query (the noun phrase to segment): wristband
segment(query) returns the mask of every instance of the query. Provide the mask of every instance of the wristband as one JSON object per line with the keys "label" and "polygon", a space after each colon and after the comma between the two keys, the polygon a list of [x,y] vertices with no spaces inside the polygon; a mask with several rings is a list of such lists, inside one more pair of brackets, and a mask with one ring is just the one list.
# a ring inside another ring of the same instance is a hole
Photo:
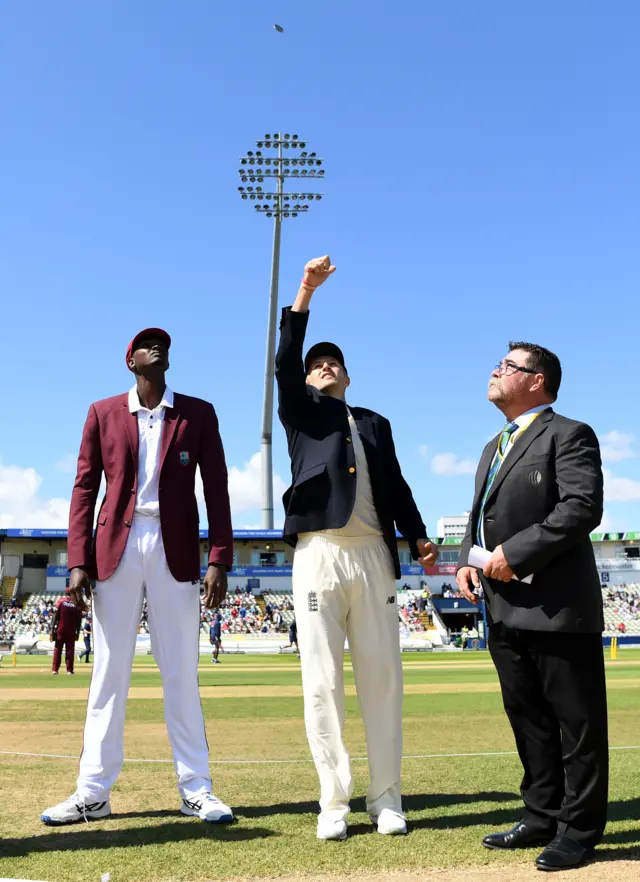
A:
{"label": "wristband", "polygon": [[301,285],[315,290],[318,286],[317,285],[313,285],[309,283],[303,278]]}

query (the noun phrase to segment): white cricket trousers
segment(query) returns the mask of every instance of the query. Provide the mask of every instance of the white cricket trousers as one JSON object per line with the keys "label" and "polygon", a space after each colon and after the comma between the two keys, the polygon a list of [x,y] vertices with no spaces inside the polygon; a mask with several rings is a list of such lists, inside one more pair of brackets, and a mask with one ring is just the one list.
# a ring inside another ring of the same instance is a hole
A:
{"label": "white cricket trousers", "polygon": [[159,519],[135,516],[125,550],[116,570],[108,580],[97,582],[93,597],[94,667],[90,687],[82,753],[77,784],[78,793],[94,802],[106,800],[121,770],[124,758],[124,731],[126,704],[143,600],[146,592],[151,645],[163,681],[164,713],[173,754],[179,789],[183,796],[190,797],[202,789],[211,790],[208,762],[208,751],[198,683],[200,609],[200,585],[189,582],[177,582],[171,574],[166,561]]}
{"label": "white cricket trousers", "polygon": [[293,572],[294,605],[298,631],[303,687],[305,725],[311,752],[320,780],[320,809],[323,817],[346,820],[353,784],[349,757],[343,741],[344,709],[344,644],[348,637],[357,694],[364,724],[368,751],[370,782],[366,800],[367,811],[375,818],[385,807],[401,813],[402,697],[403,690],[395,577],[390,553],[382,537],[370,536],[353,539],[312,533],[298,541],[294,557]]}

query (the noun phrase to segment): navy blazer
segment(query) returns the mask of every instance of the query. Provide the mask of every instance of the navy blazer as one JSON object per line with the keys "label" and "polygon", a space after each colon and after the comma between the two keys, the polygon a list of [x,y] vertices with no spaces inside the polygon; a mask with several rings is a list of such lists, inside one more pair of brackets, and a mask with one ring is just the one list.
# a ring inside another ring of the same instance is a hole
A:
{"label": "navy blazer", "polygon": [[[507,561],[518,578],[534,575],[531,585],[519,581],[501,582],[481,575],[490,621],[518,629],[563,632],[600,632],[604,629],[602,594],[590,534],[601,523],[603,511],[603,479],[598,441],[594,432],[588,425],[563,417],[550,409],[541,413],[525,431],[518,435],[493,483],[484,508],[484,535],[486,548],[491,551],[501,544]],[[477,470],[474,501],[459,560],[459,567],[467,565],[470,548],[474,543],[486,480],[498,443],[498,436],[485,447]]]}
{"label": "navy blazer", "polygon": [[[282,312],[280,345],[276,356],[276,374],[279,396],[279,417],[286,431],[292,472],[292,483],[282,498],[286,515],[283,536],[288,543],[295,546],[298,534],[345,527],[353,511],[356,492],[356,464],[345,403],[321,392],[307,384],[303,361],[303,347],[309,313],[296,313],[287,307]],[[413,559],[418,557],[417,540],[427,537],[426,529],[398,462],[389,421],[372,410],[350,406],[365,450],[374,503],[385,541],[391,554],[397,580],[401,577],[395,526],[408,541]]]}

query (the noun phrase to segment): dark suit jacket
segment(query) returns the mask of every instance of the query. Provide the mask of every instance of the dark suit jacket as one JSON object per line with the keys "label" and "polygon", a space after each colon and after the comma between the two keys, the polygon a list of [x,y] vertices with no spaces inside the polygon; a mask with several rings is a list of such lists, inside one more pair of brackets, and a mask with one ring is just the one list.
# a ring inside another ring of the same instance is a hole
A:
{"label": "dark suit jacket", "polygon": [[[534,574],[531,586],[513,580],[505,583],[482,576],[490,621],[527,630],[570,632],[599,632],[604,628],[600,582],[589,534],[601,524],[603,509],[603,480],[598,440],[590,426],[565,418],[550,409],[541,413],[527,429],[517,437],[494,481],[484,509],[485,548],[492,551],[501,544],[508,563],[519,578]],[[469,551],[475,540],[480,507],[487,476],[498,442],[498,436],[485,447],[477,470],[473,508],[461,550],[459,566],[467,565]]]}
{"label": "dark suit jacket", "polygon": [[[200,466],[209,525],[209,563],[220,563],[231,569],[233,561],[233,541],[225,459],[215,411],[211,404],[196,398],[175,393],[173,408],[166,408],[161,438],[159,496],[161,529],[168,566],[177,581],[200,580],[199,516],[195,494],[196,465]],[[136,414],[130,414],[127,393],[91,404],[84,428],[71,502],[68,538],[68,567],[82,566],[94,579],[105,580],[113,574],[123,554],[134,513],[137,489],[139,434]],[[103,471],[107,482],[106,494],[98,515],[95,540],[93,536],[94,511]]]}
{"label": "dark suit jacket", "polygon": [[[296,313],[285,307],[282,314],[280,343],[276,358],[276,373],[279,395],[279,417],[286,431],[292,471],[292,484],[283,496],[285,512],[284,539],[294,546],[300,533],[345,527],[353,511],[356,491],[355,459],[345,403],[307,385],[303,362],[303,346],[309,313]],[[385,541],[391,553],[397,579],[401,575],[398,555],[395,525],[409,543],[414,560],[418,555],[416,541],[428,535],[398,462],[389,421],[369,409],[351,407],[366,454],[373,498]]]}

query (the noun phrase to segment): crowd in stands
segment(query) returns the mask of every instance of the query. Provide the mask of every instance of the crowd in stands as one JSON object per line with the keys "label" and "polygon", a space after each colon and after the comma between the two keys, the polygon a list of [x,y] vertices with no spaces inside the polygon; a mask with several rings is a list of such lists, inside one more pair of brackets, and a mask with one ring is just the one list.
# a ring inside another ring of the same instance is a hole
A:
{"label": "crowd in stands", "polygon": [[[252,592],[238,588],[232,589],[219,608],[222,615],[222,634],[270,634],[287,633],[289,624],[293,617],[293,601],[290,595],[265,595],[262,610]],[[0,602],[0,642],[11,642],[20,635],[29,632],[45,636],[49,634],[55,610],[55,604],[59,596],[33,595],[24,606],[19,599],[12,598],[10,603]],[[201,615],[201,630],[207,633],[215,611],[205,610],[203,605]],[[140,624],[140,633],[149,634],[149,628],[146,599],[143,603]]]}
{"label": "crowd in stands", "polygon": [[[230,587],[229,594],[220,607],[223,635],[285,634],[294,615],[291,595],[263,594],[262,603],[250,592],[239,587]],[[49,633],[58,596],[33,595],[23,607],[19,599],[12,598],[10,602],[0,600],[0,642],[7,643],[27,632],[45,636]],[[605,633],[609,635],[640,634],[640,582],[614,586],[602,585],[605,618]],[[406,583],[400,590],[398,617],[401,634],[405,637],[412,633],[424,632],[429,625],[429,617],[433,608],[429,590],[414,591]],[[205,610],[203,605],[201,616],[201,630],[207,634],[215,611]],[[442,584],[442,596],[448,598],[461,596],[459,591],[450,584]],[[140,629],[141,633],[149,633],[146,600],[142,611]]]}
{"label": "crowd in stands", "polygon": [[406,599],[398,604],[398,616],[401,634],[404,637],[411,633],[422,632],[426,631],[425,613],[430,614],[432,609],[432,605],[430,595],[426,589],[422,593],[411,591],[408,585],[403,585],[402,590],[407,592]]}
{"label": "crowd in stands", "polygon": [[614,587],[603,585],[603,600],[605,619],[605,633],[621,635],[629,633],[636,634],[640,633],[640,584],[636,583],[621,584]]}
{"label": "crowd in stands", "polygon": [[[286,633],[294,616],[292,595],[281,595],[266,594],[263,598],[263,608],[258,604],[257,599],[251,592],[237,587],[231,590],[219,608],[222,618],[222,635],[257,634],[273,634]],[[48,599],[42,595],[33,595],[24,608],[14,597],[10,605],[0,602],[0,641],[9,642],[21,634],[29,632],[45,636],[49,634],[58,595]],[[399,604],[398,617],[402,633],[425,631],[424,613],[431,613],[432,607],[429,591],[415,592],[406,584],[402,591],[408,591],[405,602]],[[201,616],[201,630],[207,634],[216,610],[206,610],[202,605]],[[140,623],[140,633],[149,634],[147,604],[144,600]]]}
{"label": "crowd in stands", "polygon": [[5,642],[13,640],[16,635],[27,631],[31,631],[37,634],[48,634],[51,624],[55,609],[55,602],[57,598],[44,600],[39,598],[37,603],[23,608],[16,598],[12,598],[10,604],[0,601],[0,641]]}
{"label": "crowd in stands", "polygon": [[[268,595],[262,611],[251,591],[243,590],[238,587],[232,589],[219,608],[222,618],[221,628],[222,635],[251,634],[269,634],[286,633],[293,609],[292,597],[286,595],[278,597]],[[201,629],[207,632],[216,610],[207,610],[203,608],[201,614]],[[283,614],[292,612],[288,617]]]}
{"label": "crowd in stands", "polygon": [[442,596],[445,598],[458,598],[463,597],[462,592],[457,588],[448,583],[444,583],[442,586]]}

